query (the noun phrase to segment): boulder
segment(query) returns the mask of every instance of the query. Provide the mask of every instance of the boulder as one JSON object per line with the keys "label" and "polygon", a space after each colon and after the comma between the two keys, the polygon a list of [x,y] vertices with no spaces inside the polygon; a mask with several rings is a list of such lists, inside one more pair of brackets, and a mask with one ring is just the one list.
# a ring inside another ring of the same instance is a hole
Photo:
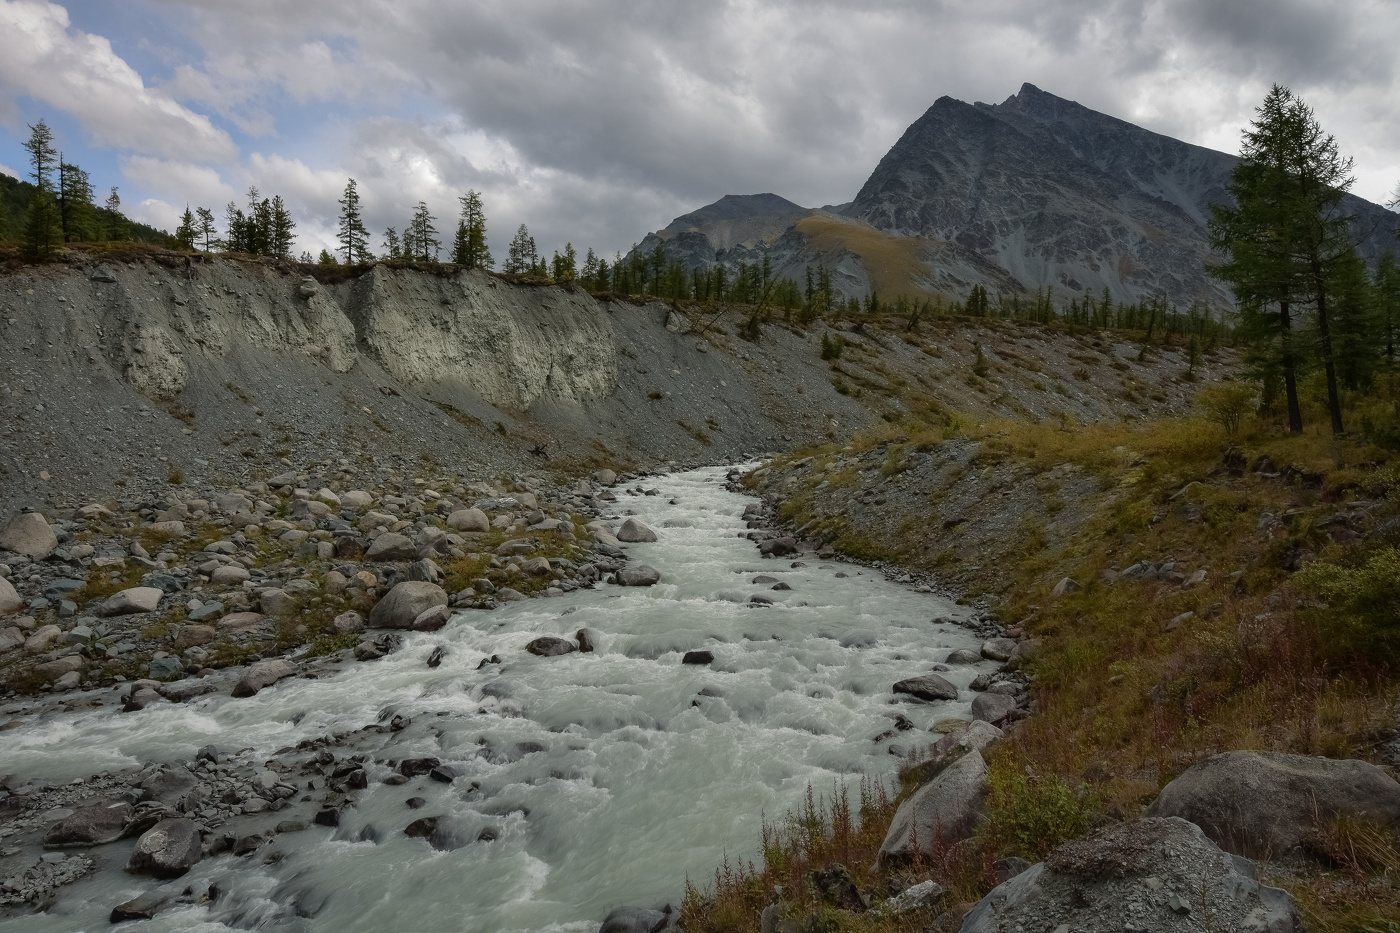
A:
{"label": "boulder", "polygon": [[370,545],[365,555],[368,560],[383,561],[414,560],[417,555],[417,549],[412,540],[403,535],[391,532],[386,532],[376,537]]}
{"label": "boulder", "polygon": [[340,494],[340,500],[342,505],[357,509],[366,507],[372,504],[373,498],[369,493],[359,490],[351,490]]}
{"label": "boulder", "polygon": [[210,644],[216,637],[217,633],[215,627],[208,625],[194,625],[186,624],[181,627],[174,643],[174,651],[181,652],[188,648]]}
{"label": "boulder", "polygon": [[296,665],[283,659],[256,662],[250,666],[234,686],[232,696],[236,698],[252,697],[262,689],[296,673]]}
{"label": "boulder", "polygon": [[1168,784],[1144,813],[1151,817],[1179,817],[1199,826],[1211,840],[1229,852],[1254,858],[1281,860],[1303,855],[1315,834],[1341,816],[1394,827],[1400,819],[1400,785],[1378,766],[1359,760],[1339,760],[1286,754],[1237,751],[1220,754],[1192,767]]}
{"label": "boulder", "polygon": [[779,557],[798,553],[797,539],[790,537],[779,537],[764,541],[759,545],[760,555],[767,557]]}
{"label": "boulder", "polygon": [[671,915],[655,910],[632,907],[618,907],[609,912],[603,921],[599,933],[657,933],[668,928]]}
{"label": "boulder", "polygon": [[452,614],[452,609],[445,605],[431,607],[416,616],[410,627],[413,631],[426,632],[437,631],[444,627]]}
{"label": "boulder", "polygon": [[222,634],[236,634],[254,631],[262,624],[264,616],[255,612],[237,612],[225,616],[218,620],[217,631]]}
{"label": "boulder", "polygon": [[56,643],[62,638],[63,632],[59,626],[50,624],[38,628],[25,640],[24,645],[26,652],[33,654],[42,654],[51,650]]}
{"label": "boulder", "polygon": [[52,848],[67,847],[86,847],[105,844],[121,838],[134,812],[133,806],[125,801],[106,801],[79,809],[71,815],[51,825],[43,839],[44,846]]}
{"label": "boulder", "polygon": [[69,656],[56,659],[52,661],[35,665],[32,670],[37,675],[47,682],[53,682],[71,673],[76,673],[86,667],[87,663],[79,656]]}
{"label": "boulder", "polygon": [[621,569],[616,574],[617,583],[621,586],[632,586],[645,587],[654,585],[660,581],[660,572],[648,565],[642,564]]}
{"label": "boulder", "polygon": [[1076,581],[1069,577],[1063,577],[1055,586],[1052,591],[1053,596],[1058,597],[1071,594],[1079,591],[1081,587]]}
{"label": "boulder", "polygon": [[893,690],[894,694],[906,694],[925,701],[944,700],[956,700],[958,696],[957,688],[950,681],[935,673],[931,673],[894,683]]}
{"label": "boulder", "polygon": [[686,651],[681,660],[683,665],[706,665],[711,664],[714,660],[714,656],[713,652],[703,649]]}
{"label": "boulder", "polygon": [[26,639],[22,631],[16,627],[0,628],[0,655],[24,645]]}
{"label": "boulder", "polygon": [[169,807],[178,807],[197,783],[195,778],[185,767],[178,765],[169,765],[161,768],[149,776],[139,785],[149,798]]}
{"label": "boulder", "polygon": [[287,615],[295,608],[295,597],[283,588],[273,587],[259,591],[259,605],[263,612],[270,615]]}
{"label": "boulder", "polygon": [[18,612],[23,607],[24,602],[8,579],[0,576],[0,615],[6,615]]}
{"label": "boulder", "polygon": [[949,654],[945,659],[944,663],[951,664],[967,665],[979,663],[982,659],[981,655],[977,652],[970,649],[957,649]]}
{"label": "boulder", "polygon": [[628,518],[622,525],[615,536],[620,542],[629,543],[649,543],[658,541],[658,536],[653,530],[635,518]]}
{"label": "boulder", "polygon": [[126,866],[128,872],[153,875],[159,878],[173,878],[183,875],[202,858],[201,839],[197,824],[188,818],[163,819],[139,838]]}
{"label": "boulder", "polygon": [[592,477],[594,481],[604,486],[612,486],[617,480],[617,474],[613,471],[609,469],[600,469],[594,473]]}
{"label": "boulder", "polygon": [[533,640],[526,645],[526,652],[542,657],[553,657],[571,653],[578,650],[577,646],[572,642],[566,639],[554,636],[542,636]]}
{"label": "boulder", "polygon": [[455,530],[466,532],[486,532],[490,530],[490,519],[483,510],[474,507],[454,511],[447,518],[447,526]]}
{"label": "boulder", "polygon": [[216,685],[209,680],[193,679],[188,679],[171,683],[161,684],[156,690],[159,695],[172,702],[181,703],[216,691]]}
{"label": "boulder", "polygon": [[165,591],[157,587],[139,586],[120,591],[107,599],[101,607],[101,615],[112,616],[150,612],[155,611]]}
{"label": "boulder", "polygon": [[9,551],[23,555],[35,561],[40,561],[49,556],[59,546],[56,534],[42,515],[36,512],[18,514],[8,522],[0,533],[0,551]]}
{"label": "boulder", "polygon": [[375,628],[408,629],[421,614],[434,607],[448,605],[447,593],[438,585],[422,581],[407,581],[396,584],[374,607],[368,619],[368,627]]}
{"label": "boulder", "polygon": [[251,578],[250,573],[243,565],[233,564],[224,564],[214,570],[210,577],[210,582],[215,585],[235,586]]}
{"label": "boulder", "polygon": [[159,891],[145,893],[122,903],[113,908],[109,916],[109,922],[114,924],[132,920],[151,920],[169,900],[170,895]]}
{"label": "boulder", "polygon": [[1303,933],[1304,928],[1291,896],[1281,889],[1259,884],[1253,864],[1220,850],[1194,825],[1182,819],[1148,819],[1112,825],[1059,847],[1045,860],[992,889],[965,917],[959,933],[997,933],[1009,930],[1072,930],[1076,933],[1105,933],[1132,930],[1151,932],[1196,929],[1243,931],[1247,933]]}
{"label": "boulder", "polygon": [[359,613],[352,610],[341,614],[335,617],[331,624],[331,630],[337,634],[357,634],[366,630],[365,620]]}
{"label": "boulder", "polygon": [[912,857],[911,837],[916,835],[919,851],[931,852],[935,844],[945,846],[970,837],[983,819],[988,769],[979,751],[970,750],[945,766],[933,778],[922,785],[899,806],[879,851],[881,861],[902,861]]}
{"label": "boulder", "polygon": [[1016,651],[1017,643],[1009,638],[999,637],[986,640],[981,647],[981,654],[983,658],[1003,662],[1008,661]]}
{"label": "boulder", "polygon": [[982,693],[973,699],[971,712],[974,719],[993,724],[1000,722],[1007,717],[1017,704],[1015,698],[997,693]]}

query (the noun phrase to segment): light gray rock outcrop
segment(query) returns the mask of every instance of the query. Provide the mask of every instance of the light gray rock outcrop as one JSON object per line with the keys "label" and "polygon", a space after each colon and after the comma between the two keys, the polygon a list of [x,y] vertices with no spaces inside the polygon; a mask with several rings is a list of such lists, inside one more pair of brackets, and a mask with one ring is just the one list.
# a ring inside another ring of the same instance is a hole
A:
{"label": "light gray rock outcrop", "polygon": [[1010,930],[1072,930],[1076,933],[1121,933],[1124,929],[1152,933],[1206,929],[1238,931],[1242,933],[1305,933],[1291,896],[1284,890],[1259,884],[1253,863],[1222,851],[1192,823],[1170,817],[1113,825],[1063,845],[1039,864],[997,886],[965,916],[959,933],[999,933]]}

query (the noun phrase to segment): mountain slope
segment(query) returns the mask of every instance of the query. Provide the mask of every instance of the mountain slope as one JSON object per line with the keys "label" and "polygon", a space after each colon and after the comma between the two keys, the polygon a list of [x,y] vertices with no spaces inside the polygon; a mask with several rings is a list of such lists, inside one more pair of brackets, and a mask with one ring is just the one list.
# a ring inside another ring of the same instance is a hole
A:
{"label": "mountain slope", "polygon": [[[864,184],[847,213],[890,233],[951,239],[1007,270],[1026,288],[1052,287],[1062,298],[1108,288],[1120,302],[1163,294],[1182,305],[1198,300],[1217,307],[1230,304],[1230,292],[1204,271],[1211,256],[1206,228],[1210,204],[1227,200],[1226,186],[1237,158],[1155,133],[1027,85],[1000,105],[969,104],[943,96],[908,129]],[[1349,196],[1345,208],[1355,215],[1363,252],[1369,259],[1394,246],[1400,218],[1380,206]]]}

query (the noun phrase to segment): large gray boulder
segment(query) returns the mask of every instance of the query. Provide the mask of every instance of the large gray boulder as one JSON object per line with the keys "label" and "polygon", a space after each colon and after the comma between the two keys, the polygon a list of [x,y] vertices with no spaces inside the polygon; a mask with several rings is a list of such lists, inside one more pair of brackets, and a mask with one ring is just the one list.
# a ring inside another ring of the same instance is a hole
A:
{"label": "large gray boulder", "polygon": [[447,518],[447,526],[457,531],[474,532],[486,532],[490,530],[490,520],[486,513],[480,509],[473,507],[454,511]]}
{"label": "large gray boulder", "polygon": [[979,751],[971,749],[947,765],[899,806],[879,851],[880,860],[887,862],[899,862],[913,857],[916,843],[920,852],[930,852],[936,844],[944,846],[970,837],[983,819],[988,769]]}
{"label": "large gray boulder", "polygon": [[231,695],[236,698],[252,697],[262,689],[296,673],[298,668],[292,662],[282,659],[276,659],[253,663],[235,684]]}
{"label": "large gray boulder", "polygon": [[1304,928],[1291,896],[1281,889],[1259,884],[1253,863],[1222,851],[1192,823],[1170,817],[1113,825],[1057,848],[1045,861],[997,886],[964,917],[959,933],[999,933],[1010,930],[1072,930],[1076,933],[1121,933],[1124,929],[1150,933],[1204,929],[1250,933],[1303,933]]}
{"label": "large gray boulder", "polygon": [[643,564],[634,566],[625,567],[619,570],[616,575],[617,584],[623,586],[632,586],[645,587],[654,585],[660,581],[660,572],[648,565]]}
{"label": "large gray boulder", "polygon": [[139,838],[126,866],[128,872],[153,875],[159,878],[175,878],[184,874],[202,858],[201,837],[196,823],[189,819],[177,818],[161,820]]}
{"label": "large gray boulder", "polygon": [[0,551],[8,551],[24,555],[35,561],[42,560],[50,555],[58,546],[57,536],[42,515],[36,512],[20,513],[11,519],[0,532]]}
{"label": "large gray boulder", "polygon": [[97,804],[78,809],[69,816],[51,825],[44,836],[43,843],[46,847],[86,847],[104,844],[121,838],[134,812],[132,805],[125,801],[104,801]]}
{"label": "large gray boulder", "polygon": [[958,695],[957,687],[937,673],[932,673],[896,682],[893,686],[893,693],[898,694],[906,694],[922,700],[932,701],[937,700],[956,700]]}
{"label": "large gray boulder", "polygon": [[386,532],[376,537],[371,544],[365,555],[367,559],[380,561],[414,560],[417,556],[417,548],[413,541],[404,535],[390,532]]}
{"label": "large gray boulder", "polygon": [[975,697],[971,706],[971,713],[974,719],[994,724],[1001,722],[1016,708],[1016,700],[1012,697],[1001,694],[983,693]]}
{"label": "large gray boulder", "polygon": [[617,540],[626,543],[649,543],[658,541],[658,536],[651,528],[634,518],[628,518],[622,525],[616,535]]}
{"label": "large gray boulder", "polygon": [[598,933],[655,933],[670,928],[671,915],[660,911],[633,907],[619,907],[611,911],[605,918]]}
{"label": "large gray boulder", "polygon": [[1220,754],[1192,767],[1168,784],[1143,815],[1154,817],[1180,817],[1197,825],[1217,844],[1228,851],[1254,858],[1284,860],[1302,855],[1317,831],[1342,816],[1393,826],[1400,820],[1400,784],[1375,765],[1360,760],[1341,760],[1275,753],[1237,751]]}
{"label": "large gray boulder", "polygon": [[137,586],[120,591],[108,598],[102,605],[101,614],[108,617],[122,615],[142,613],[156,611],[161,598],[166,594],[159,587]]}
{"label": "large gray boulder", "polygon": [[448,596],[440,586],[424,581],[406,581],[396,585],[375,605],[367,621],[369,628],[409,629],[420,615],[428,609],[448,605]]}

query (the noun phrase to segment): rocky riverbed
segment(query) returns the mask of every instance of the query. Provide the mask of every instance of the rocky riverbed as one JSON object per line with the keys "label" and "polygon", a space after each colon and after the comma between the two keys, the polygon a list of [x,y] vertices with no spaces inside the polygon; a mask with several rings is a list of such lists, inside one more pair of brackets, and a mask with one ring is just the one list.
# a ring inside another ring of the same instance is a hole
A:
{"label": "rocky riverbed", "polygon": [[[11,647],[5,699],[0,810],[6,909],[26,931],[153,915],[154,929],[292,926],[348,930],[393,925],[379,891],[392,882],[399,911],[409,890],[428,892],[421,929],[475,929],[591,929],[619,902],[661,908],[684,878],[758,843],[757,818],[797,805],[809,785],[831,788],[911,757],[975,714],[1012,725],[1025,704],[1024,677],[997,673],[1017,648],[990,619],[914,581],[823,559],[805,543],[770,531],[771,513],[729,487],[739,475],[721,468],[667,476],[596,476],[562,489],[454,488],[420,476],[394,488],[330,490],[326,474],[300,469],[263,488],[226,489],[201,501],[140,503],[135,510],[51,517],[52,552],[10,565],[28,640],[51,625],[61,633],[41,652]],[[163,574],[183,584],[146,607],[127,589],[50,600],[51,579],[81,573],[144,587]],[[132,555],[132,543],[166,521],[185,526],[146,557]],[[134,568],[94,562],[123,541]],[[67,657],[78,664],[52,680],[29,673]],[[439,592],[422,607],[411,596],[430,586]]]}

